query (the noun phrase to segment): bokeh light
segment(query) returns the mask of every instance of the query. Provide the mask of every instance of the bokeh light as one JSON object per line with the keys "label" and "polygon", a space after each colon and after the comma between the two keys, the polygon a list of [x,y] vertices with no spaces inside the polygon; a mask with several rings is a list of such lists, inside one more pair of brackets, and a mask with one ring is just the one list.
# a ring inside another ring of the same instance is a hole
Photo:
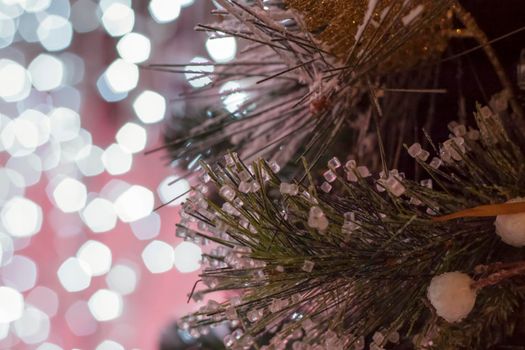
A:
{"label": "bokeh light", "polygon": [[115,201],[115,209],[118,216],[123,222],[134,222],[147,216],[154,210],[154,197],[152,192],[148,189],[142,186],[137,185],[133,185],[123,192]]}
{"label": "bokeh light", "polygon": [[0,214],[2,223],[8,232],[10,234],[15,237],[27,237],[32,236],[39,232],[42,224],[42,211],[41,207],[29,199],[21,197],[12,197],[3,207]]}
{"label": "bokeh light", "polygon": [[151,43],[149,39],[145,36],[141,34],[137,33],[128,33],[121,38],[118,43],[116,47],[118,52],[122,59],[129,62],[134,63],[140,63],[145,61],[149,58],[151,50]]}
{"label": "bokeh light", "polygon": [[206,42],[206,48],[211,58],[215,61],[221,63],[229,62],[235,57],[237,49],[237,45],[235,37],[210,37]]}
{"label": "bokeh light", "polygon": [[75,179],[71,178],[65,178],[60,181],[53,191],[53,197],[56,204],[58,208],[67,213],[71,212],[75,212],[81,210],[85,205],[87,198],[87,190],[85,185],[81,182]]}
{"label": "bokeh light", "polygon": [[115,227],[117,220],[117,216],[114,208],[113,203],[103,198],[96,198],[91,201],[88,204],[85,208],[82,213],[82,218],[84,222],[93,232],[97,233],[106,232],[111,230]]}
{"label": "bokeh light", "polygon": [[170,22],[175,20],[179,17],[181,9],[180,1],[176,0],[151,0],[149,6],[149,10],[154,20],[159,23],[165,23]]}
{"label": "bokeh light", "polygon": [[44,91],[52,90],[57,88],[61,85],[64,78],[65,67],[61,60],[52,55],[44,54],[40,54],[29,65],[28,69],[32,79],[32,84],[37,90]]}
{"label": "bokeh light", "polygon": [[158,93],[150,90],[146,90],[141,93],[135,100],[133,103],[133,108],[135,112],[138,117],[142,122],[147,124],[154,123],[161,121],[164,117],[166,112],[166,101],[164,97]]}
{"label": "bokeh light", "polygon": [[135,291],[138,281],[138,277],[137,273],[135,269],[125,264],[116,264],[109,272],[106,277],[106,282],[109,288],[109,289],[122,295],[127,295],[132,293]]}
{"label": "bokeh light", "polygon": [[115,93],[124,93],[134,89],[137,85],[139,78],[139,70],[137,66],[133,63],[124,60],[119,58],[109,65],[109,66],[104,74],[104,76],[109,88]]}
{"label": "bokeh light", "polygon": [[[83,347],[101,350],[146,349],[156,346],[162,326],[178,315],[179,297],[171,298],[175,307],[159,308],[156,293],[172,285],[171,274],[189,273],[200,267],[200,251],[190,242],[181,242],[172,232],[179,214],[173,209],[187,198],[191,180],[175,180],[172,169],[165,167],[161,153],[144,156],[143,151],[162,144],[164,123],[174,113],[186,113],[185,102],[175,106],[170,99],[189,86],[203,87],[211,81],[207,75],[214,72],[210,61],[194,55],[207,49],[212,62],[226,62],[236,56],[237,42],[231,38],[212,39],[194,44],[191,21],[175,21],[182,16],[208,15],[212,5],[186,0],[156,0],[140,2],[129,0],[0,0],[0,88],[0,218],[0,349],[62,350]],[[193,72],[177,76],[142,69],[143,65],[168,62],[190,62]],[[156,325],[145,329],[137,328],[136,314],[144,314]],[[190,289],[193,282],[188,276],[175,291]],[[162,211],[154,211],[155,206],[165,203],[180,196]],[[151,304],[152,312],[146,311],[146,304]]]}
{"label": "bokeh light", "polygon": [[9,83],[4,83],[0,85],[0,98],[4,99],[7,102],[13,102],[23,100],[29,95],[31,83],[30,75],[24,67],[18,63],[9,59],[2,58],[0,61],[0,81]]}
{"label": "bokeh light", "polygon": [[177,177],[172,175],[164,179],[159,185],[157,189],[157,192],[161,201],[169,206],[174,206],[178,205],[182,203],[188,198],[189,194],[190,186],[189,182],[185,179],[180,179]]}
{"label": "bokeh light", "polygon": [[50,321],[48,316],[40,310],[31,306],[27,306],[23,312],[22,316],[14,322],[14,329],[18,337],[26,344],[37,344],[47,339],[50,331]]}
{"label": "bokeh light", "polygon": [[89,309],[95,319],[100,322],[109,321],[117,318],[121,315],[123,306],[123,301],[121,296],[117,293],[113,291],[106,289],[100,289],[93,294],[90,298],[88,303]]}
{"label": "bokeh light", "polygon": [[149,243],[145,248],[142,253],[142,258],[145,265],[150,272],[156,274],[165,272],[171,270],[173,266],[174,262],[174,251],[172,247],[168,244],[162,241],[156,240]]}
{"label": "bokeh light", "polygon": [[141,151],[145,148],[147,140],[147,134],[145,129],[141,126],[134,123],[127,123],[121,127],[117,133],[116,136],[117,143],[126,151],[130,153],[136,153]]}
{"label": "bokeh light", "polygon": [[113,175],[118,175],[123,174],[127,172],[131,169],[133,159],[131,154],[118,144],[111,144],[103,153],[101,159],[105,168],[107,172]]}
{"label": "bokeh light", "polygon": [[73,29],[70,21],[63,17],[51,14],[45,16],[38,26],[37,33],[38,38],[43,47],[48,51],[59,51],[65,49],[71,44],[73,33]]}
{"label": "bokeh light", "polygon": [[89,271],[92,276],[100,276],[106,274],[109,270],[111,266],[112,258],[112,254],[110,248],[104,244],[100,242],[92,240],[89,240],[82,245],[79,249],[77,253],[77,258],[82,262],[89,267]]}
{"label": "bokeh light", "polygon": [[185,76],[190,85],[195,88],[200,88],[205,86],[211,83],[211,78],[207,75],[214,72],[214,68],[207,59],[198,56],[193,58],[190,62],[195,65],[189,65],[185,67]]}
{"label": "bokeh light", "polygon": [[105,29],[109,35],[114,36],[121,36],[131,31],[133,28],[135,20],[135,14],[133,10],[128,6],[120,2],[114,2],[106,8],[103,13],[102,18],[102,23]]}
{"label": "bokeh light", "polygon": [[76,292],[81,291],[89,287],[91,280],[91,274],[90,267],[86,263],[79,259],[75,257],[71,257],[62,263],[57,272],[58,277],[60,282],[64,288],[69,292]]}
{"label": "bokeh light", "polygon": [[202,252],[199,246],[191,242],[181,242],[175,247],[174,252],[174,264],[178,271],[184,273],[189,273],[198,270],[200,266]]}
{"label": "bokeh light", "polygon": [[24,308],[24,302],[22,294],[16,290],[12,288],[4,286],[0,286],[0,323],[7,324],[14,321],[19,319],[22,315]]}

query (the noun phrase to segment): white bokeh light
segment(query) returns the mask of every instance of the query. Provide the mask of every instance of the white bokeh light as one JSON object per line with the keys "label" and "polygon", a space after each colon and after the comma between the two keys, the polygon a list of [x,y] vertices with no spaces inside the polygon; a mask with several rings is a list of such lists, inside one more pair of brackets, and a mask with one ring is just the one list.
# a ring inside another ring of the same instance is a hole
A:
{"label": "white bokeh light", "polygon": [[52,110],[48,115],[50,119],[51,133],[54,139],[59,142],[68,141],[73,139],[77,137],[80,131],[81,125],[80,117],[77,112],[71,109],[64,107],[59,107]]}
{"label": "white bokeh light", "polygon": [[141,121],[147,124],[159,122],[164,118],[166,110],[166,101],[164,97],[158,93],[150,90],[145,90],[137,97],[133,103],[133,108],[136,114]]}
{"label": "white bokeh light", "polygon": [[63,350],[61,347],[55,344],[47,342],[41,344],[35,349],[38,350]]}
{"label": "white bokeh light", "polygon": [[70,257],[62,263],[57,272],[58,277],[60,282],[64,288],[69,292],[76,292],[81,291],[89,287],[91,280],[90,268],[87,264],[75,257]]}
{"label": "white bokeh light", "polygon": [[156,212],[152,212],[151,214],[139,220],[135,221],[130,224],[133,234],[140,240],[148,240],[154,238],[159,234],[161,226],[161,220],[160,216]]}
{"label": "white bokeh light", "polygon": [[182,273],[188,273],[193,272],[199,269],[201,265],[200,266],[202,252],[201,248],[197,245],[191,242],[184,241],[180,243],[175,247],[174,252],[174,264],[178,271]]}
{"label": "white bokeh light", "polygon": [[170,22],[175,20],[179,17],[181,9],[180,1],[176,0],[151,0],[148,8],[152,17],[156,22],[161,23],[165,23]]}
{"label": "white bokeh light", "polygon": [[57,313],[59,305],[59,301],[57,293],[51,289],[43,286],[37,286],[31,290],[26,299],[27,304],[33,305],[45,313],[50,317],[54,317]]}
{"label": "white bokeh light", "polygon": [[40,206],[28,199],[21,197],[15,196],[8,201],[3,207],[0,215],[2,223],[10,235],[16,237],[29,237],[34,235],[39,232],[42,224],[42,210]]}
{"label": "white bokeh light", "polygon": [[129,91],[133,89],[137,86],[139,78],[139,70],[137,66],[133,63],[131,63],[119,58],[109,65],[104,74],[104,76],[109,88],[115,93],[124,93]]}
{"label": "white bokeh light", "polygon": [[7,102],[13,102],[23,100],[29,95],[31,88],[31,81],[30,76],[26,69],[17,62],[7,59],[2,58],[0,61],[0,81],[5,82],[0,85],[0,98],[4,99]]}
{"label": "white bokeh light", "polygon": [[72,212],[76,212],[84,208],[87,198],[87,190],[85,185],[81,182],[75,179],[67,177],[61,180],[55,188],[53,192],[53,198],[58,208],[64,212],[68,213]]}
{"label": "white bokeh light", "polygon": [[72,5],[71,12],[71,18],[74,30],[80,33],[86,33],[95,30],[99,25],[99,20],[97,16],[98,4],[91,0],[78,0]]}
{"label": "white bokeh light", "polygon": [[74,335],[79,336],[87,336],[91,335],[97,331],[98,325],[97,321],[93,317],[90,311],[87,303],[83,300],[78,300],[69,307],[65,313],[65,318],[69,328]]}
{"label": "white bokeh light", "polygon": [[99,276],[103,275],[108,272],[111,267],[112,258],[112,254],[110,248],[106,245],[100,242],[92,240],[89,240],[82,245],[79,249],[77,253],[77,258],[88,266],[89,266],[89,270],[92,276]]}
{"label": "white bokeh light", "polygon": [[116,37],[121,36],[125,34],[130,32],[133,28],[135,21],[135,14],[133,10],[128,6],[119,2],[114,2],[104,10],[102,17],[102,23],[105,29],[109,35]]}
{"label": "white bokeh light", "polygon": [[111,230],[115,227],[117,220],[117,216],[114,207],[112,203],[106,199],[102,198],[95,198],[86,206],[82,213],[82,218],[84,222],[93,232],[97,233],[106,232]]}
{"label": "white bokeh light", "polygon": [[101,158],[104,166],[109,174],[114,175],[120,175],[128,172],[131,168],[133,160],[132,155],[124,149],[118,144],[112,144],[104,151]]}
{"label": "white bokeh light", "polygon": [[63,17],[56,15],[47,15],[40,23],[37,30],[37,34],[40,42],[45,49],[49,51],[59,51],[68,47],[72,41],[73,29],[70,21]]}
{"label": "white bokeh light", "polygon": [[92,145],[85,145],[77,154],[75,160],[77,166],[81,172],[85,176],[95,176],[101,174],[105,168],[102,159],[103,151],[100,147]]}
{"label": "white bokeh light", "polygon": [[17,336],[26,344],[37,344],[47,339],[50,331],[50,321],[48,316],[40,310],[31,306],[25,307],[25,309],[20,319],[16,320],[14,323],[14,328]]}
{"label": "white bokeh light", "polygon": [[[184,179],[179,179],[175,176],[171,175],[164,179],[159,185],[157,189],[157,192],[162,203],[169,203],[168,206],[176,206],[182,203],[187,199],[189,195],[190,185],[188,181]],[[175,200],[173,199],[178,198]]]}
{"label": "white bokeh light", "polygon": [[116,135],[116,140],[121,147],[125,150],[130,153],[136,153],[141,151],[145,148],[147,140],[147,134],[145,129],[141,126],[137,124],[128,122],[122,126],[119,130]]}
{"label": "white bokeh light", "polygon": [[162,241],[156,240],[149,243],[145,248],[142,253],[142,258],[145,265],[150,272],[155,274],[159,273],[163,273],[168,271],[172,269],[174,262],[174,251],[172,247],[168,244]]}
{"label": "white bokeh light", "polygon": [[23,157],[12,157],[6,162],[6,167],[15,171],[23,176],[26,187],[32,186],[38,183],[40,180],[42,172],[42,163],[39,157],[34,154],[30,154]]}
{"label": "white bokeh light", "polygon": [[39,128],[32,121],[22,118],[18,118],[9,121],[1,131],[0,138],[3,147],[13,156],[20,157],[28,155],[34,152],[39,142]]}
{"label": "white bokeh light", "polygon": [[132,222],[143,218],[149,215],[154,210],[154,197],[152,192],[148,189],[142,186],[137,185],[133,185],[123,192],[115,201],[115,207],[118,217],[124,222]]}
{"label": "white bokeh light", "polygon": [[17,29],[15,21],[11,18],[0,12],[0,48],[9,47],[13,42]]}
{"label": "white bokeh light", "polygon": [[120,344],[114,341],[110,340],[104,340],[97,346],[95,350],[125,350],[125,348]]}
{"label": "white bokeh light", "polygon": [[33,125],[37,129],[38,135],[36,142],[35,141],[36,146],[40,146],[44,144],[49,140],[51,131],[51,126],[49,117],[45,114],[37,110],[31,109],[27,109],[19,115],[18,119],[25,120]]}
{"label": "white bokeh light", "polygon": [[[242,86],[240,82],[234,81],[230,81],[221,86],[220,93],[223,94],[221,98],[226,108],[230,113],[234,113],[238,112],[243,107],[249,96],[246,92],[242,92]],[[227,94],[230,90],[232,93]]]}
{"label": "white bokeh light", "polygon": [[122,59],[132,63],[140,63],[145,61],[149,58],[151,50],[151,43],[148,37],[138,33],[128,33],[120,39],[117,45],[117,50]]}
{"label": "white bokeh light", "polygon": [[235,57],[237,50],[237,45],[235,37],[209,37],[206,42],[206,48],[211,58],[215,61],[219,63],[223,63],[231,61]]}
{"label": "white bokeh light", "polygon": [[63,62],[56,57],[46,54],[40,54],[29,64],[28,70],[31,75],[33,86],[40,91],[48,91],[60,87],[64,79],[65,69]]}
{"label": "white bokeh light", "polygon": [[20,0],[16,2],[18,2],[26,12],[40,12],[46,10],[51,4],[51,0]]}
{"label": "white bokeh light", "polygon": [[37,267],[34,261],[24,256],[15,255],[9,263],[3,267],[2,276],[2,280],[4,285],[11,287],[21,292],[29,290],[35,286],[37,278]]}
{"label": "white bokeh light", "polygon": [[0,323],[4,323],[2,324],[13,322],[21,317],[24,309],[24,300],[22,294],[14,289],[6,286],[0,286]]}
{"label": "white bokeh light", "polygon": [[86,147],[92,145],[92,136],[90,132],[85,129],[81,128],[79,131],[78,136],[73,139],[67,141],[61,142],[61,160],[66,163],[72,166],[71,162],[75,162],[81,151]]}
{"label": "white bokeh light", "polygon": [[189,65],[185,67],[185,76],[188,82],[192,87],[197,88],[203,87],[211,83],[212,79],[206,75],[214,72],[214,68],[212,64],[206,59],[198,56],[193,58],[190,62],[195,65]]}
{"label": "white bokeh light", "polygon": [[93,316],[96,320],[101,322],[108,321],[118,318],[122,312],[123,304],[122,297],[117,293],[113,291],[106,289],[100,289],[93,294],[90,298],[88,302],[89,309]]}
{"label": "white bokeh light", "polygon": [[133,293],[135,290],[138,282],[138,278],[137,274],[133,268],[127,265],[123,264],[117,264],[109,272],[106,277],[106,282],[109,288],[114,291],[122,295],[127,295]]}

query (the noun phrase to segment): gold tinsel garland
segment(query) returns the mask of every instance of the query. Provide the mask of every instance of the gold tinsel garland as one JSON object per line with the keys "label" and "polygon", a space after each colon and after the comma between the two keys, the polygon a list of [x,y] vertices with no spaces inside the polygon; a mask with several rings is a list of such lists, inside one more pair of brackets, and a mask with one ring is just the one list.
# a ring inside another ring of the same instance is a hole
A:
{"label": "gold tinsel garland", "polygon": [[[286,0],[287,5],[301,14],[308,29],[322,44],[324,48],[332,53],[343,62],[347,60],[348,56],[354,48],[371,49],[380,45],[386,46],[383,53],[387,58],[380,66],[380,71],[389,71],[409,68],[420,62],[439,56],[446,48],[451,26],[451,20],[447,12],[450,7],[451,2],[447,0],[417,0],[413,1],[393,0]],[[389,52],[388,40],[396,36],[405,35],[410,27],[412,32],[400,46]],[[360,38],[356,47],[356,38]]]}

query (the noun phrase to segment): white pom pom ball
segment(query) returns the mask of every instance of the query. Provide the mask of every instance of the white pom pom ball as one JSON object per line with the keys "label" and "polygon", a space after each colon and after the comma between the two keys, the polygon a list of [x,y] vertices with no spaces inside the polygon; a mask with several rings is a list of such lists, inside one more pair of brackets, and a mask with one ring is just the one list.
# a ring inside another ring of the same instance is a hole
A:
{"label": "white pom pom ball", "polygon": [[[525,246],[525,213],[516,213],[518,214],[500,215],[497,216],[495,222],[496,232],[501,238],[504,242],[512,246],[517,247],[521,247]],[[509,201],[507,203],[520,202],[524,202],[525,198],[516,198]]]}
{"label": "white pom pom ball", "polygon": [[476,298],[476,292],[471,286],[473,282],[469,275],[459,272],[448,272],[434,277],[431,282],[427,290],[427,296],[439,316],[443,318],[450,323],[461,321],[470,313],[474,306]]}

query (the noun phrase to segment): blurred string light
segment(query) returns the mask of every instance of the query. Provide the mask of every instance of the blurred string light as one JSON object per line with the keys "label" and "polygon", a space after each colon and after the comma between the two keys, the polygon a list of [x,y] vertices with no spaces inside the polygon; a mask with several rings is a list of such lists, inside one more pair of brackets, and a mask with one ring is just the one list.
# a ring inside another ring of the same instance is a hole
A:
{"label": "blurred string light", "polygon": [[156,22],[161,23],[167,23],[175,20],[179,17],[181,9],[181,5],[180,1],[176,0],[151,0],[148,8],[151,15]]}
{"label": "blurred string light", "polygon": [[[161,273],[175,268],[181,272],[192,272],[200,267],[201,249],[192,243],[184,242],[176,246],[157,239],[161,230],[161,217],[154,211],[155,197],[151,190],[119,180],[110,180],[99,193],[90,192],[85,178],[103,174],[122,175],[131,170],[134,155],[144,150],[148,142],[147,124],[159,123],[166,117],[168,101],[160,93],[150,90],[131,92],[137,87],[140,77],[138,64],[148,61],[152,54],[152,41],[148,36],[151,29],[135,11],[130,0],[0,0],[0,81],[9,82],[0,85],[0,152],[5,152],[4,165],[0,172],[0,348],[30,347],[40,350],[62,350],[60,346],[51,342],[51,320],[61,311],[71,333],[80,337],[93,335],[99,327],[98,323],[114,320],[121,316],[124,308],[123,296],[136,292],[142,272]],[[83,97],[77,84],[86,83],[86,60],[75,53],[69,52],[75,33],[88,33],[97,30],[114,38],[117,57],[103,70],[96,83],[100,95],[108,102],[122,101],[132,94],[133,100],[128,101],[138,119],[134,122],[125,122],[115,134],[115,143],[102,147],[94,144],[92,135],[83,124],[79,111]],[[57,285],[47,285],[48,267],[20,253],[41,230],[44,219],[48,220],[51,233],[59,239],[70,237],[81,240],[66,256],[62,255],[58,264],[50,267]],[[85,235],[101,234],[114,230],[118,219],[127,224],[136,239],[144,241],[138,261],[119,260],[114,264],[111,246],[94,239],[84,239]],[[193,4],[194,0],[152,0],[147,2],[147,9],[156,23],[172,23],[180,16],[182,9]],[[224,37],[207,41],[206,49],[214,62],[227,62],[235,56],[237,49],[235,39]],[[162,203],[183,195],[171,205],[177,205],[185,199],[190,184],[185,180],[169,185],[175,178],[164,179],[156,191]],[[207,59],[198,57],[192,60],[194,71],[185,76],[193,87],[201,87],[212,81],[205,75],[214,71]],[[45,217],[41,207],[35,201],[31,187],[47,180],[46,191],[52,205]],[[98,344],[98,350],[124,349],[119,343],[108,339]],[[66,293],[77,293],[73,303],[61,298]],[[25,50],[30,45],[37,50]]]}
{"label": "blurred string light", "polygon": [[91,274],[89,265],[81,260],[75,257],[70,257],[61,264],[57,272],[58,279],[66,291],[71,292],[76,292],[81,291],[89,287],[91,283]]}
{"label": "blurred string light", "polygon": [[206,59],[200,56],[196,56],[189,62],[195,65],[189,65],[185,67],[185,76],[187,80],[192,87],[197,88],[203,87],[211,83],[211,78],[206,75],[214,72],[214,66]]}
{"label": "blurred string light", "polygon": [[87,190],[85,185],[81,182],[75,179],[71,178],[65,178],[60,181],[53,191],[53,197],[56,204],[59,209],[66,213],[76,212],[82,209],[85,205],[87,198]]}
{"label": "blurred string light", "polygon": [[116,136],[117,143],[126,151],[130,153],[136,153],[141,151],[145,148],[147,140],[147,134],[145,129],[141,126],[137,124],[128,122],[121,127],[117,133]]}
{"label": "blurred string light", "polygon": [[117,220],[117,216],[114,208],[113,203],[103,198],[95,198],[86,206],[82,213],[82,218],[84,222],[94,233],[98,233],[105,232],[112,230],[116,225]]}
{"label": "blurred string light", "polygon": [[134,185],[124,191],[115,201],[115,209],[118,216],[122,221],[127,223],[139,220],[149,215],[154,210],[154,197],[152,192],[148,189],[142,186]]}
{"label": "blurred string light", "polygon": [[175,176],[168,176],[158,185],[157,192],[161,201],[169,206],[174,206],[178,205],[182,203],[187,199],[189,195],[190,185],[188,181],[184,179],[180,179]]}
{"label": "blurred string light", "polygon": [[127,295],[132,293],[135,291],[138,281],[138,276],[136,270],[132,267],[126,264],[116,264],[109,272],[106,277],[106,282],[109,288],[109,289],[122,295]]}
{"label": "blurred string light", "polygon": [[59,59],[57,57],[46,54],[40,54],[32,61],[28,68],[30,74],[32,79],[32,83],[35,88],[40,91],[48,91],[60,87],[63,81],[65,68],[63,62]]}
{"label": "blurred string light", "polygon": [[50,328],[50,321],[48,316],[40,310],[31,306],[27,306],[19,319],[14,322],[14,329],[18,337],[26,344],[36,344],[48,339]]}
{"label": "blurred string light", "polygon": [[37,29],[37,35],[40,42],[47,51],[59,51],[68,47],[71,43],[73,35],[73,30],[71,22],[66,18],[57,15],[53,15],[45,15],[44,19],[41,21]]}
{"label": "blurred string light", "polygon": [[10,199],[3,207],[0,213],[1,221],[8,233],[14,237],[28,237],[37,234],[40,230],[42,222],[42,210],[39,205],[26,198],[16,196]]}
{"label": "blurred string light", "polygon": [[5,82],[9,82],[9,84],[4,83],[0,84],[0,98],[7,102],[14,102],[22,100],[28,97],[30,92],[31,82],[30,75],[23,66],[16,62],[9,59],[0,59],[0,81]]}
{"label": "blurred string light", "polygon": [[101,322],[108,321],[118,318],[122,314],[123,302],[122,297],[117,293],[113,291],[106,289],[100,289],[95,292],[90,298],[88,302],[89,309],[93,316],[96,320]]}
{"label": "blurred string light", "polygon": [[223,63],[231,61],[235,57],[237,50],[237,46],[235,37],[211,37],[207,39],[207,40],[205,45],[209,55],[215,61],[219,63]]}
{"label": "blurred string light", "polygon": [[0,286],[0,324],[8,324],[19,319],[22,315],[24,306],[24,302],[22,294],[13,288],[4,286]]}
{"label": "blurred string light", "polygon": [[115,1],[110,4],[103,10],[102,21],[104,28],[109,35],[116,37],[121,36],[125,34],[130,32],[133,28],[135,21],[135,14],[129,5],[124,3]]}
{"label": "blurred string light", "polygon": [[101,158],[105,168],[110,175],[119,175],[123,174],[127,172],[131,169],[133,159],[131,154],[118,144],[114,143],[109,146],[103,153]]}
{"label": "blurred string light", "polygon": [[155,212],[153,212],[147,216],[143,218],[130,223],[131,228],[133,233],[137,239],[142,240],[149,240],[157,237],[160,231],[161,225],[161,217]]}
{"label": "blurred string light", "polygon": [[162,273],[166,272],[172,269],[175,260],[173,248],[168,244],[162,241],[156,240],[149,243],[144,249],[142,253],[142,258],[144,263],[146,267],[150,272],[155,274]]}
{"label": "blurred string light", "polygon": [[110,248],[104,244],[100,242],[92,240],[89,240],[82,245],[79,249],[77,253],[77,258],[88,266],[91,276],[100,276],[106,274],[110,270],[111,266],[112,258],[112,254]]}
{"label": "blurred string light", "polygon": [[37,278],[37,267],[34,261],[27,257],[23,256],[15,255],[8,264],[3,267],[2,281],[4,285],[14,288],[20,292],[24,292],[30,290],[35,286]]}
{"label": "blurred string light", "polygon": [[196,271],[200,268],[201,256],[202,252],[200,247],[192,242],[187,242],[185,241],[178,244],[174,251],[174,265],[180,273],[188,273]]}
{"label": "blurred string light", "polygon": [[135,112],[138,117],[143,123],[148,124],[155,123],[160,121],[164,118],[166,111],[166,101],[164,97],[158,93],[153,91],[145,90],[137,97],[133,103],[133,108]]}
{"label": "blurred string light", "polygon": [[98,325],[97,321],[95,320],[90,311],[87,302],[83,300],[78,300],[69,307],[65,313],[65,317],[69,328],[73,334],[82,337],[91,335],[97,331]]}
{"label": "blurred string light", "polygon": [[95,350],[125,350],[125,348],[120,344],[114,341],[110,340],[104,340],[97,346]]}
{"label": "blurred string light", "polygon": [[149,58],[151,50],[151,43],[149,39],[145,36],[141,34],[137,33],[128,33],[121,38],[117,44],[117,50],[122,59],[132,63],[140,63],[145,61]]}
{"label": "blurred string light", "polygon": [[104,74],[107,83],[109,88],[115,93],[122,93],[127,92],[133,89],[137,86],[139,78],[139,71],[138,66],[134,64],[129,62],[122,59],[117,59],[112,63],[110,64]]}

